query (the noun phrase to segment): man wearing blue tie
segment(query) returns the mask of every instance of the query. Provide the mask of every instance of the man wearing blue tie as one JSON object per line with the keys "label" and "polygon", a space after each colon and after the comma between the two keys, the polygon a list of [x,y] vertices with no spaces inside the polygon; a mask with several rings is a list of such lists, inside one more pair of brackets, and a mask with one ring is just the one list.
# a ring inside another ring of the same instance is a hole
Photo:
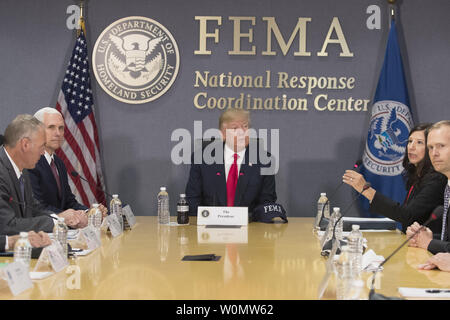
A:
{"label": "man wearing blue tie", "polygon": [[[273,173],[267,173],[262,170],[270,167],[270,163],[262,163],[259,150],[253,150],[259,152],[250,152],[249,142],[250,115],[248,111],[239,109],[228,109],[220,115],[219,126],[222,140],[217,143],[218,149],[213,149],[211,155],[214,162],[205,161],[205,151],[203,154],[201,163],[195,163],[195,155],[192,156],[190,173],[186,188],[186,194],[189,205],[190,215],[196,215],[198,206],[235,206],[248,207],[249,215],[259,205],[276,201],[277,197],[275,189],[275,177]],[[202,151],[207,150],[208,142],[202,146]],[[265,152],[266,158],[270,160],[270,155]],[[257,148],[257,143],[250,146]],[[258,155],[256,158],[251,155]],[[217,156],[223,153],[223,156]]]}
{"label": "man wearing blue tie", "polygon": [[[449,210],[450,198],[450,120],[444,120],[436,123],[428,129],[428,138],[427,145],[430,159],[435,170],[445,175],[449,180],[444,192],[444,210],[442,228],[441,233],[434,237],[430,229],[425,228],[416,235],[410,242],[410,246],[413,246],[425,249],[434,254],[441,252],[450,252],[450,240],[449,236],[450,220]],[[410,236],[422,227],[421,225],[416,222],[408,228],[407,235]]]}
{"label": "man wearing blue tie", "polygon": [[[59,111],[54,108],[46,107],[37,111],[34,116],[44,124],[46,135],[45,154],[41,156],[34,169],[30,170],[31,181],[35,198],[45,205],[47,210],[57,213],[61,212],[67,209],[74,209],[78,215],[83,224],[87,225],[87,216],[84,211],[88,208],[77,201],[71,190],[68,180],[68,176],[66,167],[63,161],[56,155],[55,151],[60,148],[64,140],[64,131],[65,127],[63,118]],[[107,210],[101,203],[99,207],[105,217]]]}

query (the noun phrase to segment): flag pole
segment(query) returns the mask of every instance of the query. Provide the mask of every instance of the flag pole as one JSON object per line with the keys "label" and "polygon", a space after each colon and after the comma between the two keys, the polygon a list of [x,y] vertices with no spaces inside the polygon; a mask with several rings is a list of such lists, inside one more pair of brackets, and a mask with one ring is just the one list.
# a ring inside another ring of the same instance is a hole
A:
{"label": "flag pole", "polygon": [[395,21],[395,8],[396,0],[387,0],[389,4],[390,14],[390,21]]}
{"label": "flag pole", "polygon": [[83,30],[83,32],[86,36],[85,23],[84,14],[85,2],[84,0],[80,0],[80,10],[79,25],[79,29],[77,29],[77,38],[80,34],[81,30]]}

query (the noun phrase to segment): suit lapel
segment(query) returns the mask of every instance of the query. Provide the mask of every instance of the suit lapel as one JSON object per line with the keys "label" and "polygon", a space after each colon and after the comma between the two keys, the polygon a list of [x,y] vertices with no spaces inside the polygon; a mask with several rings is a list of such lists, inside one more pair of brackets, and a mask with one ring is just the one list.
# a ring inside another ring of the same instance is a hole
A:
{"label": "suit lapel", "polygon": [[[45,171],[48,181],[52,181],[51,185],[53,190],[52,190],[55,194],[57,199],[61,201],[62,201],[62,196],[58,195],[57,183],[53,174],[53,172],[47,160],[44,155],[42,155],[40,160],[43,167]],[[59,174],[60,170],[58,164],[58,163],[55,159],[55,164]],[[61,182],[61,177],[59,177],[59,178]]]}

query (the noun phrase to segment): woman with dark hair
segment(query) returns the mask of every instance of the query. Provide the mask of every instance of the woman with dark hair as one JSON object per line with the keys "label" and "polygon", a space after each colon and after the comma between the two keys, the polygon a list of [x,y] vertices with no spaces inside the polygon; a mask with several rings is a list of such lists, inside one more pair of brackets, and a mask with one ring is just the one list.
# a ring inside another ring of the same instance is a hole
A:
{"label": "woman with dark hair", "polygon": [[[435,171],[431,163],[426,147],[426,142],[427,130],[432,124],[420,124],[413,128],[410,133],[403,162],[405,183],[408,192],[403,204],[394,201],[378,192],[370,187],[361,194],[368,199],[370,203],[369,210],[374,213],[381,214],[402,224],[402,231],[406,232],[407,227],[416,221],[422,224],[428,219],[430,215],[437,206],[443,205],[444,199],[444,190],[447,183],[447,178],[443,175]],[[348,184],[353,187],[356,191],[360,192],[363,188],[366,182],[363,176],[355,171],[347,169],[343,177],[343,182]],[[440,229],[434,230],[440,226],[436,222],[430,229],[434,232],[440,232]]]}

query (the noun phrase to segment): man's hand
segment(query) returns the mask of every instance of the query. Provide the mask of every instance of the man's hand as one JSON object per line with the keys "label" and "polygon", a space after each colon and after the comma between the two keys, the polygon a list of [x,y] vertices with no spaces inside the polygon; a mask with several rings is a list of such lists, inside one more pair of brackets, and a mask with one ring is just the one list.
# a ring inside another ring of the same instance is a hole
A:
{"label": "man's hand", "polygon": [[47,233],[41,231],[38,233],[33,232],[35,231],[32,231],[28,232],[28,239],[30,243],[33,247],[43,247],[47,246],[51,244],[51,241]]}
{"label": "man's hand", "polygon": [[108,210],[103,204],[99,204],[99,207],[98,207],[102,213],[102,218],[105,218],[107,216]]}
{"label": "man's hand", "polygon": [[64,218],[65,220],[65,224],[70,227],[75,228],[80,222],[79,216],[78,215],[75,210],[71,209],[68,209],[58,214],[58,217]]}

